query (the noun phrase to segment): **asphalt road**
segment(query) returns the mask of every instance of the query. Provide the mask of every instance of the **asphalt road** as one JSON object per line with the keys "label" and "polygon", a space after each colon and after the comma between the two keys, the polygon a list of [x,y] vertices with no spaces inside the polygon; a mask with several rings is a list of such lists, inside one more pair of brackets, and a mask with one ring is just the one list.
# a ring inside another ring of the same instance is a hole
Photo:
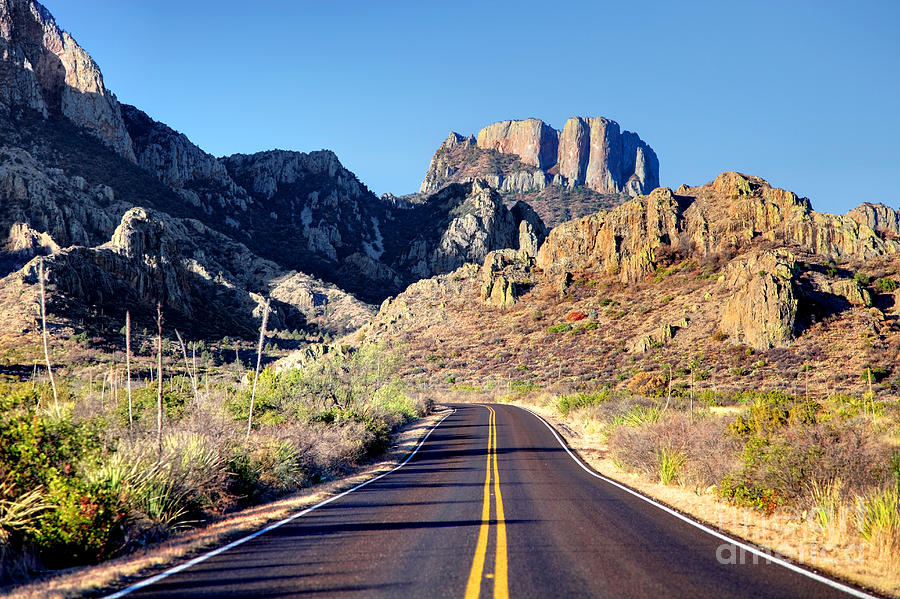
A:
{"label": "asphalt road", "polygon": [[285,524],[144,587],[126,591],[129,597],[247,597],[268,598],[298,596],[406,597],[766,597],[849,597],[844,591],[742,550],[590,473],[570,456],[547,425],[527,411],[509,405],[461,405],[436,428],[405,467]]}

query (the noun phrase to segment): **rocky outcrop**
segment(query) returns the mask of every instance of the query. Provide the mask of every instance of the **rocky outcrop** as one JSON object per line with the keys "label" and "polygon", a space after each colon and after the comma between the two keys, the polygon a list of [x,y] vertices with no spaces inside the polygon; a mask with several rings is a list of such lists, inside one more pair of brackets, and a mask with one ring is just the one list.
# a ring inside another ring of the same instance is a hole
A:
{"label": "rocky outcrop", "polygon": [[67,176],[62,169],[45,167],[28,152],[20,148],[2,147],[0,151],[0,223],[4,228],[25,225],[35,232],[46,234],[59,246],[98,244],[109,238],[118,223],[118,215],[126,209],[117,199],[112,189],[104,184],[89,185],[82,176]]}
{"label": "rocky outcrop", "polygon": [[819,213],[812,210],[808,200],[799,198],[790,191],[774,188],[760,178],[729,172],[721,174],[713,183],[699,187],[682,187],[675,193],[664,187],[617,207],[608,213],[592,215],[560,226],[552,230],[537,256],[537,266],[553,271],[598,268],[617,273],[624,282],[634,281],[654,270],[658,261],[656,254],[673,252],[696,257],[733,253],[750,246],[754,240],[794,245],[826,258],[866,260],[900,251],[899,241],[877,234],[872,228],[849,217]]}
{"label": "rocky outcrop", "polygon": [[514,222],[518,223],[518,250],[527,254],[532,257],[536,256],[541,245],[547,236],[548,230],[541,218],[530,205],[523,201],[519,201],[514,204],[510,210]]}
{"label": "rocky outcrop", "polygon": [[[145,311],[159,303],[187,327],[216,331],[230,331],[252,334],[264,295],[256,292],[265,290],[261,281],[271,279],[277,271],[275,265],[255,258],[247,250],[205,227],[197,221],[185,222],[140,208],[127,211],[109,242],[97,247],[74,246],[55,252],[46,258],[48,277],[55,293],[60,293],[72,304],[102,308],[110,314],[132,310]],[[271,320],[273,328],[304,328],[306,320],[298,307],[274,299]],[[220,242],[223,252],[221,261],[208,257],[204,240]],[[33,262],[24,268],[26,278],[34,279],[36,266]]]}
{"label": "rocky outcrop", "polygon": [[634,281],[655,269],[655,250],[677,238],[682,225],[682,207],[668,188],[659,188],[647,196],[643,196],[622,205],[608,213],[600,213],[565,223],[552,230],[537,255],[537,267],[553,272],[560,272],[579,269],[595,268],[614,274],[618,274],[623,281]]}
{"label": "rocky outcrop", "polygon": [[526,251],[519,251],[507,249],[491,252],[487,255],[479,275],[481,283],[481,298],[484,303],[502,308],[509,308],[517,303],[519,294],[530,288],[533,284],[533,278],[534,256]]}
{"label": "rocky outcrop", "polygon": [[0,0],[0,112],[8,116],[17,108],[24,107],[36,111],[45,117],[62,116],[97,136],[122,156],[134,161],[131,141],[125,127],[116,98],[105,86],[98,66],[84,49],[80,47],[70,35],[57,26],[52,16],[41,4],[33,0]]}
{"label": "rocky outcrop", "polygon": [[465,137],[452,131],[438,148],[430,161],[428,169],[419,190],[423,194],[429,194],[434,193],[450,182],[455,182],[454,176],[459,172],[462,165],[469,157],[477,154],[475,151],[476,145],[474,136]]}
{"label": "rocky outcrop", "polygon": [[847,217],[883,235],[900,236],[900,212],[882,204],[863,203],[862,205],[852,209],[847,213]]}
{"label": "rocky outcrop", "polygon": [[559,133],[544,122],[533,118],[520,121],[502,121],[483,128],[479,131],[476,140],[477,146],[482,149],[492,149],[504,154],[516,154],[526,164],[545,170],[551,168],[557,161]]}
{"label": "rocky outcrop", "polygon": [[507,210],[500,195],[482,179],[468,184],[450,186],[433,195],[420,207],[408,212],[403,216],[421,223],[420,232],[410,243],[397,262],[397,270],[413,273],[423,278],[452,271],[467,263],[482,263],[490,251],[507,248],[518,249],[534,252],[545,236],[545,228],[539,217],[524,204]]}
{"label": "rocky outcrop", "polygon": [[725,304],[719,325],[719,329],[737,342],[741,342],[756,350],[764,350],[789,344],[792,339],[797,316],[798,302],[791,278],[795,268],[792,255],[786,252],[766,252],[735,261],[728,265],[720,282],[733,291]]}

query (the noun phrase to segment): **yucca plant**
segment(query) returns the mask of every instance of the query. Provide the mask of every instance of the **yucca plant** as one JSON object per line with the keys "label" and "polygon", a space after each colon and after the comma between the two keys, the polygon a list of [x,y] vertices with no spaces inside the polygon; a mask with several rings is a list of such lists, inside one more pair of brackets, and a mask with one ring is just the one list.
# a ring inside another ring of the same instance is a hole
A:
{"label": "yucca plant", "polygon": [[48,507],[43,500],[40,488],[33,489],[14,498],[14,489],[9,480],[4,480],[0,485],[0,547],[5,546],[14,532],[31,530],[43,511]]}
{"label": "yucca plant", "polygon": [[658,463],[660,482],[665,485],[671,485],[678,480],[681,472],[687,460],[687,457],[684,452],[678,449],[666,448],[661,448],[656,452]]}
{"label": "yucca plant", "polygon": [[881,555],[890,555],[900,551],[900,487],[896,485],[876,491],[866,496],[857,498],[857,523],[860,536],[874,546]]}
{"label": "yucca plant", "polygon": [[638,405],[633,407],[626,413],[615,418],[614,424],[635,427],[639,427],[647,424],[651,424],[657,422],[661,416],[661,412],[659,408],[655,406],[646,407]]}

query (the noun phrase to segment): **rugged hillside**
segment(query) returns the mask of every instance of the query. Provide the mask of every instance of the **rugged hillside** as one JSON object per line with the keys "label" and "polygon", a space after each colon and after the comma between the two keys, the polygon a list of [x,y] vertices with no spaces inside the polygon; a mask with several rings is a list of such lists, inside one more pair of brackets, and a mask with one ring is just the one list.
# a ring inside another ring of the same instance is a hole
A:
{"label": "rugged hillside", "polygon": [[483,178],[508,197],[529,202],[551,227],[564,221],[619,204],[625,197],[647,193],[659,185],[659,163],[654,151],[634,133],[622,131],[617,123],[601,117],[587,118],[576,117],[568,120],[561,132],[536,119],[499,122],[483,128],[476,136],[465,137],[452,132],[434,154],[419,193],[430,193],[451,182]]}
{"label": "rugged hillside", "polygon": [[[111,303],[149,305],[162,301],[177,317],[194,323],[201,307],[210,315],[209,328],[251,330],[255,321],[254,308],[266,294],[283,303],[271,324],[294,329],[304,320],[335,334],[357,325],[371,311],[361,301],[376,303],[422,277],[447,272],[470,260],[481,261],[489,251],[525,243],[535,248],[546,232],[539,218],[522,206],[504,206],[500,196],[478,183],[454,185],[414,203],[378,199],[329,151],[306,153],[276,150],[216,159],[183,136],[134,107],[120,105],[103,84],[99,68],[40,4],[29,0],[5,0],[0,5],[0,67],[4,74],[0,87],[0,277],[16,275],[21,282],[33,280],[23,268],[38,254],[52,255],[47,268],[70,313],[109,312]],[[130,230],[140,222],[141,249],[114,242],[124,228]]]}
{"label": "rugged hillside", "polygon": [[864,369],[876,372],[876,390],[900,383],[894,368],[900,347],[897,277],[900,245],[893,236],[899,212],[880,205],[864,205],[841,217],[813,211],[808,201],[755,177],[725,172],[711,184],[672,191],[663,187],[609,211],[570,221],[553,229],[535,257],[508,251],[490,253],[483,266],[466,266],[451,274],[419,282],[383,306],[373,323],[352,336],[353,342],[377,339],[407,348],[411,380],[441,381],[470,386],[571,384],[576,386],[657,384],[692,361],[702,365],[708,375],[699,388],[742,389],[748,386],[798,390],[807,385],[829,392],[865,391]]}

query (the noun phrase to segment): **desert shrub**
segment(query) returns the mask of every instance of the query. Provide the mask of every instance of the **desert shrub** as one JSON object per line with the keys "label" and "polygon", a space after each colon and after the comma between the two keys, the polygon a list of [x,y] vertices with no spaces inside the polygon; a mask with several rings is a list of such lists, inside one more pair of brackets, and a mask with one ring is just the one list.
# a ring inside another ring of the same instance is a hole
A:
{"label": "desert shrub", "polygon": [[227,466],[230,474],[229,491],[242,498],[244,502],[255,501],[267,496],[273,496],[302,486],[307,481],[305,460],[295,446],[284,440],[266,438],[255,440],[234,448],[232,455],[228,457]]}
{"label": "desert shrub", "polygon": [[657,422],[661,415],[660,409],[656,406],[635,405],[628,410],[620,414],[613,420],[613,424],[619,426],[638,427]]}
{"label": "desert shrub", "polygon": [[885,443],[872,434],[871,423],[861,419],[837,419],[816,403],[797,400],[793,403],[785,401],[768,403],[758,399],[749,410],[729,425],[729,432],[741,439],[743,446],[741,455],[743,467],[740,473],[723,482],[722,495],[738,502],[765,508],[771,507],[773,500],[776,504],[797,502],[811,485],[824,486],[839,478],[849,491],[862,492],[889,479],[889,452]]}
{"label": "desert shrub", "polygon": [[872,277],[866,273],[860,272],[856,272],[854,275],[854,280],[858,283],[862,285],[869,285],[872,281]]}
{"label": "desert shrub", "polygon": [[757,509],[769,515],[773,514],[778,507],[784,504],[784,500],[779,494],[777,490],[761,486],[743,476],[735,474],[728,474],[722,481],[719,487],[720,495],[737,505]]}
{"label": "desert shrub", "polygon": [[[254,408],[254,423],[257,427],[281,424],[285,421],[285,401],[290,395],[290,383],[270,369],[265,367],[258,378],[255,398],[253,398]],[[237,420],[244,421],[248,419],[252,395],[252,385],[246,385],[228,398],[226,405],[228,412]],[[252,380],[252,373],[248,375],[248,380]]]}
{"label": "desert shrub", "polygon": [[75,422],[37,411],[34,394],[19,387],[0,389],[0,468],[7,488],[3,502],[18,503],[36,492],[41,493],[44,507],[38,519],[30,524],[21,541],[40,547],[39,555],[46,566],[57,567],[94,562],[109,555],[121,538],[124,515],[118,496],[103,484],[96,484],[85,478],[83,470],[101,459],[102,452],[106,450],[98,421]]}
{"label": "desert shrub", "polygon": [[738,435],[764,435],[778,429],[787,424],[796,398],[780,391],[774,391],[766,393],[748,391],[736,394],[732,399],[735,403],[742,404],[750,403],[750,407],[737,417],[730,427],[731,431]]}
{"label": "desert shrub", "polygon": [[670,485],[677,481],[680,477],[683,469],[687,460],[687,456],[683,450],[663,447],[656,452],[660,482],[665,485]]}
{"label": "desert shrub", "polygon": [[547,331],[550,333],[559,333],[568,331],[572,328],[570,324],[566,323],[559,324],[548,327]]}
{"label": "desert shrub", "polygon": [[614,460],[625,468],[659,480],[665,484],[676,482],[701,489],[717,484],[726,476],[739,468],[740,464],[735,456],[740,445],[726,433],[725,419],[713,417],[692,419],[688,414],[671,413],[636,426],[618,426],[610,436],[609,445]]}
{"label": "desert shrub", "polygon": [[40,525],[33,534],[34,541],[40,546],[42,561],[49,567],[64,567],[75,564],[94,563],[110,555],[123,536],[124,512],[117,495],[105,486],[88,483],[80,478],[66,479],[53,477],[49,482],[45,499],[51,508],[43,514]]}
{"label": "desert shrub", "polygon": [[893,279],[888,277],[884,277],[876,280],[875,286],[877,290],[883,293],[891,293],[898,288],[898,283]]}
{"label": "desert shrub", "polygon": [[608,400],[611,394],[609,390],[604,389],[600,391],[591,393],[579,393],[567,395],[561,395],[557,401],[557,410],[564,416],[568,415],[571,410],[593,406]]}
{"label": "desert shrub", "polygon": [[660,391],[666,384],[666,378],[661,374],[643,371],[636,373],[629,382],[627,386],[629,391],[643,395],[651,395]]}
{"label": "desert shrub", "polygon": [[860,374],[860,379],[864,382],[868,382],[870,374],[872,382],[879,382],[886,378],[889,372],[885,367],[879,366],[870,366],[868,365],[863,368]]}

